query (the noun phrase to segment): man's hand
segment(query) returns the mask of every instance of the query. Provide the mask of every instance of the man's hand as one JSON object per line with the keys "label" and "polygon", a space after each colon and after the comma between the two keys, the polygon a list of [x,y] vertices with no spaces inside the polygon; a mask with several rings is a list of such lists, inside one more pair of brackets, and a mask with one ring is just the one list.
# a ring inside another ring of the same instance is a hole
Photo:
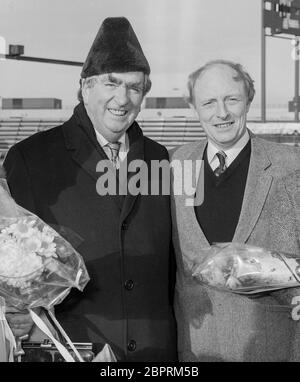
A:
{"label": "man's hand", "polygon": [[20,337],[26,335],[27,333],[28,335],[31,330],[34,323],[31,317],[29,312],[27,310],[23,311],[18,310],[12,307],[7,306],[9,307],[6,307],[6,318],[13,333],[15,337]]}

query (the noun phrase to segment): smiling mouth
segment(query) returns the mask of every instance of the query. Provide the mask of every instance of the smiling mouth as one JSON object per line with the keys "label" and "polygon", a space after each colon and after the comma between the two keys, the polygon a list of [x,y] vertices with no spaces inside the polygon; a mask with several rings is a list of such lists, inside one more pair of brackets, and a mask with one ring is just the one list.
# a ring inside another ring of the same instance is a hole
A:
{"label": "smiling mouth", "polygon": [[127,113],[127,111],[122,109],[117,109],[109,108],[108,110],[112,115],[117,116],[125,116]]}
{"label": "smiling mouth", "polygon": [[213,125],[218,128],[227,128],[231,126],[231,125],[235,123],[233,122],[228,122],[224,123],[221,123]]}

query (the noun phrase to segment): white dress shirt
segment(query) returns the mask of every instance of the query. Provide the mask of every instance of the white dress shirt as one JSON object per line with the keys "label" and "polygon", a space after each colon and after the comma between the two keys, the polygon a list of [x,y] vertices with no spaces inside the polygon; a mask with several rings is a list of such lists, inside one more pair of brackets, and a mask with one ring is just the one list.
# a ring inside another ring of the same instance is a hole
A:
{"label": "white dress shirt", "polygon": [[213,142],[209,141],[208,140],[207,151],[207,156],[208,162],[210,165],[213,171],[219,166],[219,160],[217,156],[216,155],[217,152],[222,151],[226,154],[225,162],[227,169],[230,165],[235,159],[246,145],[248,142],[250,138],[248,131],[246,131],[246,132],[234,145],[234,146],[229,149],[221,149],[215,146]]}

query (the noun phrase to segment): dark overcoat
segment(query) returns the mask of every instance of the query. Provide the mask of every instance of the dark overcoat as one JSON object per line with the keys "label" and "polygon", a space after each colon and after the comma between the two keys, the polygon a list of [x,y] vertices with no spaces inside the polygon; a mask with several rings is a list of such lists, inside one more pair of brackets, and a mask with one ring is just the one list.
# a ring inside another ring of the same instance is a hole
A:
{"label": "dark overcoat", "polygon": [[[172,266],[170,204],[169,195],[154,195],[100,196],[96,189],[96,183],[101,174],[96,172],[97,163],[102,159],[108,159],[97,142],[94,130],[83,105],[79,104],[75,109],[72,118],[62,125],[34,135],[13,146],[9,151],[4,162],[8,182],[12,195],[19,204],[33,212],[56,229],[72,243],[83,257],[90,276],[90,280],[83,292],[72,290],[71,294],[56,308],[56,316],[73,341],[92,342],[98,344],[98,351],[106,343],[110,343],[119,361],[164,361],[176,359],[176,339],[175,326],[171,302],[172,294]],[[128,131],[130,146],[127,163],[134,159],[144,160],[150,169],[150,161],[168,159],[168,153],[164,147],[144,136],[138,125],[135,121]]]}

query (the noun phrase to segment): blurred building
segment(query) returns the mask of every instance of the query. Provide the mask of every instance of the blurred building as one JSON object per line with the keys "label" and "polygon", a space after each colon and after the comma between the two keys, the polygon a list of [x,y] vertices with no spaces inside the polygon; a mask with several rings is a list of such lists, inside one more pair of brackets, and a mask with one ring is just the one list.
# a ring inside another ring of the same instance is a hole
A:
{"label": "blurred building", "polygon": [[57,109],[62,109],[62,101],[61,99],[53,98],[2,98],[2,109]]}
{"label": "blurred building", "polygon": [[166,96],[164,97],[146,97],[144,101],[142,109],[139,115],[139,118],[158,118],[156,117],[163,118],[179,118],[192,117],[193,113],[188,104],[183,97],[178,97]]}
{"label": "blurred building", "polygon": [[148,109],[184,109],[189,108],[189,106],[183,97],[147,97],[145,101],[145,108]]}

